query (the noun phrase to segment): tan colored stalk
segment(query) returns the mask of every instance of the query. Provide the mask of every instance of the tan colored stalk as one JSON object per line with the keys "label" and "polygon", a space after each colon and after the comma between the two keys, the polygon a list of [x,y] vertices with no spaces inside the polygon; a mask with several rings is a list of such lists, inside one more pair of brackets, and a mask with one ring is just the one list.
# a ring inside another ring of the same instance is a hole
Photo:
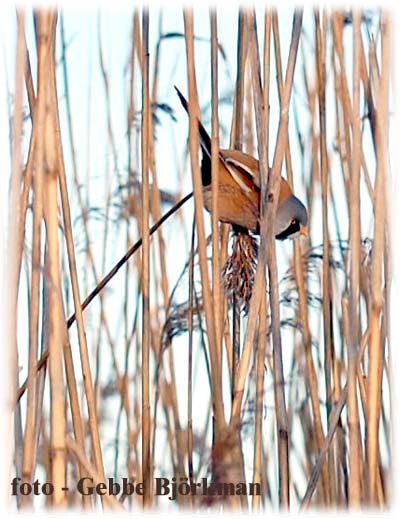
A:
{"label": "tan colored stalk", "polygon": [[[34,131],[40,144],[37,151],[37,157],[38,167],[36,167],[33,183],[34,200],[33,205],[33,221],[31,283],[31,304],[29,324],[29,357],[28,380],[27,411],[25,426],[24,445],[22,465],[22,480],[29,483],[33,480],[35,468],[34,463],[36,456],[35,426],[36,420],[36,393],[37,389],[35,368],[38,354],[40,299],[40,291],[42,272],[42,230],[43,208],[44,164],[43,140],[40,135],[44,130],[45,124],[46,100],[45,79],[46,75],[45,68],[50,58],[49,46],[42,44],[39,48],[39,63],[38,80],[40,91],[40,96],[38,106],[37,121],[34,121]],[[32,495],[21,496],[22,507],[32,503]]]}
{"label": "tan colored stalk", "polygon": [[348,402],[349,444],[349,465],[350,469],[349,480],[349,498],[350,506],[356,508],[361,505],[361,486],[360,461],[362,457],[360,435],[357,389],[357,354],[359,342],[359,287],[360,265],[360,194],[361,138],[360,103],[360,57],[361,35],[360,28],[361,18],[358,10],[353,10],[353,40],[354,44],[353,79],[352,133],[352,146],[350,192],[351,199],[350,208],[350,293],[349,309],[350,327],[348,350]]}
{"label": "tan colored stalk", "polygon": [[144,7],[142,18],[143,37],[142,60],[143,67],[142,86],[142,134],[141,138],[142,154],[142,238],[143,242],[142,253],[142,378],[142,480],[145,486],[143,498],[143,507],[149,507],[152,501],[150,445],[151,432],[150,413],[150,297],[150,244],[149,221],[149,171],[150,119],[151,115],[149,93],[149,14],[148,9]]}
{"label": "tan colored stalk", "polygon": [[[184,462],[184,455],[185,449],[182,442],[181,425],[179,414],[178,402],[174,361],[172,347],[165,353],[168,357],[168,365],[170,372],[170,390],[172,394],[172,401],[175,430],[176,430],[175,437],[177,445],[178,460],[177,462],[178,470],[177,477],[185,477]],[[149,164],[152,175],[151,198],[151,212],[157,222],[162,218],[161,209],[161,196],[158,184],[158,175],[157,171],[155,133],[153,119],[149,116]],[[164,308],[168,308],[170,288],[169,290],[168,271],[166,261],[166,248],[161,227],[158,236],[158,259],[160,266],[160,270],[161,278],[160,282]],[[151,106],[156,103],[157,81],[156,79],[159,75],[159,61],[161,44],[158,44],[154,63],[152,95],[150,105]],[[164,355],[160,356],[158,351],[156,354],[160,359],[161,365],[160,369],[164,369],[162,366],[164,362]],[[161,37],[161,13],[160,15],[160,39]],[[156,299],[159,291],[155,290]],[[160,306],[157,302],[155,306]],[[156,265],[156,257],[154,262]]]}
{"label": "tan colored stalk", "polygon": [[[233,148],[239,150],[243,150],[243,135],[244,101],[245,74],[249,35],[248,34],[248,18],[246,8],[239,8],[238,25],[237,62],[236,89],[234,101],[234,108],[230,142]],[[234,394],[236,382],[238,365],[240,358],[241,326],[241,321],[240,308],[235,296],[233,296],[232,321],[232,345],[230,361],[232,366],[231,377],[231,398],[234,399]]]}
{"label": "tan colored stalk", "polygon": [[[329,186],[328,181],[329,176],[326,135],[326,44],[327,25],[325,8],[321,22],[318,8],[315,13],[316,37],[316,64],[318,80],[319,135],[320,145],[320,167],[322,196],[323,254],[322,281],[323,322],[324,330],[324,367],[327,421],[329,425],[329,418],[332,401],[332,364],[334,356],[334,349],[332,335],[332,301],[329,258],[330,254],[328,219]],[[327,506],[331,503],[334,480],[332,456],[328,454],[328,465],[324,470],[324,496]]]}
{"label": "tan colored stalk", "polygon": [[[69,341],[66,325],[64,325],[62,330],[64,361],[69,397],[74,434],[77,443],[82,450],[82,452],[85,452],[85,424],[82,417],[79,400],[78,387],[74,367],[71,345]],[[89,508],[91,504],[91,496],[87,495],[83,495],[82,498],[83,505],[85,508]],[[87,476],[83,466],[80,463],[77,468],[77,473],[78,479]],[[65,313],[62,300],[59,305],[62,307],[63,319],[65,324]],[[37,421],[36,428],[38,428],[40,424],[37,412]],[[36,441],[38,441],[38,431],[36,431]],[[42,382],[41,386],[42,392],[44,389],[44,385]]]}
{"label": "tan colored stalk", "polygon": [[[341,159],[343,176],[346,193],[346,201],[349,205],[349,188],[351,149],[351,103],[344,59],[343,32],[343,13],[334,13],[332,22],[333,32],[335,82],[336,90],[336,98],[338,102],[337,114],[338,122],[338,147]],[[348,204],[348,209],[350,212],[350,207]]]}
{"label": "tan colored stalk", "polygon": [[[21,35],[25,52],[24,66],[24,70],[25,82],[27,92],[31,121],[34,113],[36,98],[32,75],[31,71],[31,67],[28,49],[26,40],[25,31],[23,31]],[[25,16],[24,12],[17,9],[16,14],[17,18],[17,22],[20,28],[24,27]]]}
{"label": "tan colored stalk", "polygon": [[[256,396],[255,419],[255,430],[254,451],[253,464],[254,462],[252,482],[262,484],[262,479],[263,475],[266,471],[262,463],[263,427],[264,395],[265,356],[267,343],[267,306],[265,288],[265,280],[262,280],[263,290],[264,294],[262,295],[259,316],[259,322],[258,341],[256,355]],[[254,495],[252,502],[252,511],[260,511],[261,507],[261,495]]]}
{"label": "tan colored stalk", "polygon": [[[308,509],[312,495],[315,490],[319,476],[322,470],[324,460],[339,424],[341,412],[342,412],[346,404],[348,397],[348,378],[343,388],[337,401],[332,410],[328,432],[324,440],[324,443],[320,451],[316,462],[313,468],[312,473],[309,479],[306,491],[302,500],[300,510]],[[350,326],[348,320],[348,301],[345,297],[342,302],[343,306],[344,332],[346,339],[348,339]],[[357,355],[357,366],[359,366],[367,344],[369,339],[369,332],[367,331],[364,335],[361,342],[360,349]]]}
{"label": "tan colored stalk", "polygon": [[[341,108],[340,115],[338,113],[339,125],[338,146],[341,158],[347,196],[346,200],[349,201],[348,189],[348,185],[350,174],[350,165],[351,149],[350,134],[352,122],[351,111],[352,112],[350,95],[346,73],[345,61],[344,57],[345,53],[342,39],[343,37],[343,28],[342,30],[343,17],[341,13],[334,13],[332,24],[333,30],[334,54],[333,59],[337,58],[338,66],[334,66],[335,74],[335,82],[337,95],[336,97],[340,104]],[[362,148],[361,153],[362,168],[369,193],[373,202],[373,190],[366,162],[364,150]],[[363,47],[361,45],[361,65],[365,59]],[[365,86],[365,79],[363,79],[364,84]]]}
{"label": "tan colored stalk", "polygon": [[203,213],[204,206],[202,192],[202,185],[198,157],[199,141],[197,121],[199,114],[197,98],[197,92],[194,62],[193,12],[191,8],[186,8],[184,12],[185,36],[188,73],[190,122],[189,129],[189,145],[194,187],[195,209],[196,224],[198,236],[200,267],[203,292],[203,299],[205,310],[208,341],[211,365],[213,407],[215,415],[217,432],[225,428],[224,408],[221,381],[221,374],[212,307],[212,296],[210,288],[207,264],[205,232],[204,228]]}
{"label": "tan colored stalk", "polygon": [[272,18],[273,14],[271,8],[267,8],[265,12],[264,29],[264,48],[263,71],[263,101],[266,112],[265,125],[265,135],[266,157],[269,158],[269,147],[270,125],[270,71],[271,37]]}
{"label": "tan colored stalk", "polygon": [[[120,405],[116,431],[117,445],[114,464],[115,468],[114,472],[117,473],[119,449],[120,425],[123,411],[125,413],[127,430],[127,436],[130,440],[127,443],[126,456],[126,469],[128,474],[134,473],[132,458],[132,453],[135,453],[134,447],[131,440],[135,434],[135,427],[133,424],[133,405],[130,405],[128,392],[129,388],[128,380],[129,360],[130,353],[132,349],[132,342],[130,339],[130,317],[129,310],[132,304],[130,285],[130,279],[131,269],[128,261],[125,270],[124,293],[123,316],[124,325],[125,357],[124,361],[123,388]],[[127,197],[133,196],[134,188],[129,183],[133,169],[133,144],[135,141],[133,133],[133,125],[136,103],[135,90],[136,66],[133,27],[134,18],[132,17],[131,47],[130,51],[129,70],[129,103],[127,113],[127,145],[128,167],[128,178]],[[126,249],[129,249],[131,243],[130,232],[130,219],[128,214],[126,218]],[[136,308],[134,316],[134,323],[133,328],[136,328],[138,319],[139,299],[139,295],[136,296]]]}
{"label": "tan colored stalk", "polygon": [[214,319],[217,345],[218,365],[222,368],[222,305],[221,276],[221,269],[218,214],[218,197],[219,161],[218,157],[219,149],[218,84],[218,36],[217,13],[215,8],[210,8],[210,15],[211,37],[211,76],[212,98],[212,123],[211,146],[212,212],[212,272],[212,290],[214,310]]}
{"label": "tan colored stalk", "polygon": [[382,277],[384,246],[385,192],[385,183],[388,176],[388,105],[390,62],[390,24],[388,16],[384,13],[381,24],[382,47],[381,56],[381,72],[377,102],[376,135],[377,157],[377,165],[375,185],[375,207],[374,236],[372,256],[370,327],[371,335],[369,347],[368,398],[367,458],[368,466],[368,496],[370,505],[374,505],[378,502],[377,487],[379,459],[379,425],[381,414],[381,405],[382,377],[384,351],[381,344],[382,310],[385,296],[382,286]]}
{"label": "tan colored stalk", "polygon": [[[313,433],[315,434],[315,438],[318,450],[322,448],[324,437],[320,408],[319,398],[318,383],[311,347],[311,335],[309,325],[307,306],[307,297],[306,274],[303,270],[302,250],[299,241],[295,239],[294,244],[294,267],[298,293],[299,295],[299,310],[300,322],[302,323],[307,373],[307,383],[309,387],[314,423]],[[275,59],[277,70],[278,92],[281,103],[283,89],[283,77],[281,59],[279,28],[277,12],[274,11],[272,21],[274,36]],[[289,183],[293,186],[293,173],[290,146],[289,140],[287,146],[285,156]],[[325,502],[328,500],[329,477],[328,468],[324,463],[322,480]]]}
{"label": "tan colored stalk", "polygon": [[317,460],[314,466],[313,471],[309,479],[306,492],[301,502],[300,512],[308,508],[312,496],[317,484],[319,476],[323,468],[324,460],[332,441],[337,428],[341,413],[346,403],[348,396],[348,384],[346,383],[337,402],[333,407],[331,412],[328,433],[324,441],[324,444],[319,452]]}
{"label": "tan colored stalk", "polygon": [[[245,386],[254,339],[258,312],[261,299],[262,280],[268,255],[269,274],[270,278],[272,329],[274,349],[274,381],[276,414],[278,433],[279,500],[282,507],[289,506],[288,438],[280,337],[279,300],[276,278],[276,266],[274,237],[272,231],[267,232],[274,227],[267,222],[274,221],[277,204],[280,181],[280,176],[288,135],[287,127],[288,121],[288,111],[293,82],[293,78],[302,21],[302,13],[295,13],[293,31],[289,55],[277,142],[271,174],[267,175],[268,168],[265,153],[265,141],[263,93],[257,87],[261,85],[260,74],[260,64],[256,39],[255,26],[251,32],[252,39],[252,59],[256,113],[256,119],[261,178],[263,183],[268,177],[268,184],[262,184],[262,193],[267,185],[268,202],[266,211],[262,208],[261,215],[261,243],[253,292],[249,306],[248,327],[243,351],[238,370],[238,374],[231,416],[231,424],[233,428],[238,425]],[[269,239],[268,246],[264,241],[266,235]],[[262,200],[267,200],[262,194]]]}
{"label": "tan colored stalk", "polygon": [[55,29],[57,17],[55,11],[38,11],[36,16],[39,47],[38,104],[43,102],[47,109],[45,115],[43,128],[39,130],[38,155],[38,169],[42,168],[45,176],[44,202],[47,239],[46,277],[49,309],[49,320],[50,376],[51,398],[51,481],[54,486],[54,492],[52,496],[52,504],[56,507],[66,505],[66,494],[61,490],[65,486],[66,466],[66,455],[65,436],[66,432],[63,363],[61,321],[62,323],[62,310],[60,304],[61,285],[60,266],[60,255],[58,239],[58,199],[57,195],[58,157],[54,137],[55,130],[52,115],[54,108],[53,99],[51,93],[51,85],[47,68],[55,52]]}
{"label": "tan colored stalk", "polygon": [[[280,327],[279,294],[277,280],[277,271],[275,241],[272,231],[273,226],[270,224],[271,233],[267,233],[268,261],[273,348],[274,370],[274,386],[278,447],[279,495],[279,501],[282,507],[289,507],[289,487],[290,483],[288,441],[288,428],[285,397],[285,385],[284,381]],[[281,106],[281,115],[278,132],[277,143],[271,173],[268,177],[266,196],[263,200],[268,200],[265,222],[262,222],[262,226],[274,221],[280,182],[280,175],[288,139],[288,115],[296,60],[302,25],[302,11],[295,11],[293,21],[292,36]],[[259,149],[260,157],[263,151]]]}
{"label": "tan colored stalk", "polygon": [[[90,462],[87,458],[79,445],[68,435],[66,437],[66,444],[69,452],[75,457],[79,464],[83,466],[86,472],[93,480],[93,485],[97,485],[100,483],[107,485],[104,478],[99,474],[94,466]],[[119,510],[124,510],[122,505],[117,498],[117,497],[106,492],[103,497],[106,504],[111,508]]]}
{"label": "tan colored stalk", "polygon": [[244,82],[244,78],[246,59],[248,51],[248,24],[246,10],[242,8],[239,10],[238,29],[237,65],[236,88],[234,110],[233,138],[232,139],[233,149],[242,150],[243,146],[243,126]]}
{"label": "tan colored stalk", "polygon": [[[21,269],[21,265],[23,252],[23,245],[25,233],[25,223],[29,200],[29,196],[33,175],[33,166],[35,158],[35,153],[34,153],[37,134],[37,131],[32,131],[29,145],[28,158],[26,164],[21,197],[18,203],[15,207],[20,207],[19,228],[15,236],[17,236],[17,256],[15,262],[15,269],[19,273],[16,281],[18,290],[20,279],[19,274]],[[19,30],[23,31],[21,35],[24,52],[25,66],[25,82],[30,110],[30,117],[33,122],[34,116],[34,112],[36,104],[36,97],[34,91],[29,57],[23,23],[24,19],[24,15],[22,11],[17,11],[17,18]]]}
{"label": "tan colored stalk", "polygon": [[[188,329],[189,337],[188,370],[188,407],[187,411],[188,415],[188,421],[187,425],[188,433],[187,437],[188,445],[187,449],[188,453],[188,472],[189,480],[192,484],[194,475],[193,462],[193,316],[194,282],[194,275],[195,225],[195,221],[193,217],[191,247],[190,252],[189,275],[189,302]],[[193,504],[193,499],[190,503]]]}
{"label": "tan colored stalk", "polygon": [[[264,385],[265,359],[267,343],[267,303],[265,289],[265,280],[263,280],[262,292],[264,293],[261,300],[259,316],[259,324],[256,369],[256,398],[255,421],[254,457],[253,480],[254,483],[262,483],[263,472],[266,473],[266,468],[262,466],[263,456],[263,420],[264,398]],[[264,26],[264,49],[263,72],[263,100],[266,116],[264,121],[265,141],[265,153],[267,160],[269,153],[269,102],[270,80],[270,58],[271,36],[271,21],[272,17],[270,8],[265,11]],[[259,511],[261,507],[261,501],[260,496],[254,495],[251,508],[255,511]]]}
{"label": "tan colored stalk", "polygon": [[[57,104],[57,93],[55,69],[56,65],[54,61],[52,61],[50,70],[51,74],[51,85],[52,89],[51,94],[54,107],[54,124],[56,129],[55,134],[56,145],[58,160],[59,183],[62,206],[62,211],[68,259],[74,304],[78,333],[78,340],[81,358],[82,374],[89,418],[89,427],[92,444],[94,462],[97,471],[104,478],[104,468],[101,449],[101,445],[94,389],[87,342],[82,309],[75,250],[72,228],[72,223],[67,183],[61,138],[61,129]],[[78,434],[77,439],[81,447],[84,448],[84,444],[77,429],[83,427],[76,422],[75,430]],[[71,144],[73,144],[72,133],[70,134]]]}
{"label": "tan colored stalk", "polygon": [[[24,43],[24,31],[25,15],[24,11],[19,11],[20,15],[17,21],[17,32],[15,58],[16,62],[15,75],[14,110],[12,124],[13,139],[11,147],[11,174],[9,192],[8,213],[7,254],[2,256],[6,266],[6,273],[4,285],[7,295],[7,304],[4,304],[5,310],[5,321],[6,351],[5,355],[7,376],[5,378],[4,408],[11,417],[14,412],[16,416],[13,423],[17,423],[20,408],[14,405],[18,387],[18,343],[17,339],[18,321],[18,290],[23,249],[23,240],[17,240],[21,227],[23,236],[25,229],[24,222],[21,218],[21,186],[23,181],[22,166],[23,92],[23,81],[26,55]],[[9,488],[6,484],[8,469],[12,464],[13,455],[11,447],[3,457],[4,469],[4,476],[1,480],[2,484],[1,497],[4,503],[9,503]],[[3,426],[4,442],[11,446],[17,431],[13,431],[12,420],[7,417]],[[15,469],[19,470],[18,462]]]}
{"label": "tan colored stalk", "polygon": [[[64,25],[62,17],[61,19],[61,42],[63,55],[62,64],[65,93],[67,109],[68,135],[72,152],[72,165],[73,177],[76,189],[76,194],[83,219],[83,227],[86,244],[86,253],[95,283],[97,283],[99,278],[96,267],[94,255],[92,249],[90,235],[88,225],[88,209],[85,205],[81,191],[76,159],[72,120],[72,112],[70,98],[68,67],[66,56],[66,47]],[[114,352],[113,341],[111,335],[106,312],[104,306],[104,298],[102,293],[100,296],[100,317],[101,323],[105,330],[110,347],[116,378],[119,384],[121,379]],[[100,45],[100,61],[103,78],[106,84],[106,95],[108,92],[108,80],[103,61],[101,47]],[[106,97],[108,110],[107,115],[107,119],[109,131],[110,141],[114,141],[111,125],[110,116],[109,99],[108,95]],[[103,266],[104,262],[107,239],[108,219],[106,216],[106,224],[104,233],[103,248]],[[109,196],[107,196],[106,213],[109,211]],[[116,159],[114,154],[114,168]],[[96,457],[98,462],[98,455]]]}
{"label": "tan colored stalk", "polygon": [[[38,333],[40,298],[39,291],[42,266],[41,257],[41,235],[43,200],[44,145],[44,141],[40,138],[40,145],[37,150],[36,159],[37,168],[34,180],[34,190],[35,194],[33,212],[33,249],[32,254],[31,307],[29,327],[30,336],[29,347],[28,398],[28,404],[24,442],[24,448],[22,464],[22,479],[28,481],[32,481],[35,468],[35,459],[36,443],[35,439],[36,409],[36,392],[37,388],[32,362],[36,364],[38,348]],[[38,50],[39,57],[39,76],[38,80],[40,91],[40,100],[37,121],[33,130],[39,135],[44,132],[45,125],[46,95],[46,78],[45,69],[49,54],[49,48],[52,42],[48,42],[50,36],[49,33],[45,42],[44,40]],[[23,496],[20,503],[24,506],[31,504],[31,496]],[[21,220],[20,227],[21,247],[23,242],[24,220]],[[44,28],[42,20],[41,30],[46,34],[50,31],[50,26]],[[24,192],[27,198],[29,190],[28,181]],[[30,155],[32,166],[34,159],[33,151]],[[22,203],[22,213],[26,206]],[[15,279],[17,286],[19,282]]]}
{"label": "tan colored stalk", "polygon": [[163,40],[162,36],[163,34],[162,28],[163,24],[163,16],[164,14],[162,8],[159,13],[158,28],[158,38],[156,47],[154,55],[154,59],[153,78],[151,90],[151,98],[153,102],[157,99],[158,95],[159,81],[159,69],[161,62],[162,64],[161,57],[161,48]]}
{"label": "tan colored stalk", "polygon": [[[324,333],[324,366],[327,416],[328,423],[332,396],[332,388],[331,388],[333,348],[331,331],[331,309],[332,303],[329,258],[330,253],[328,219],[328,201],[329,192],[328,183],[329,169],[327,152],[326,131],[326,94],[325,90],[326,86],[326,43],[325,39],[327,31],[326,15],[326,11],[324,8],[321,22],[318,9],[315,14],[316,34],[316,52],[318,83],[319,128],[320,146],[320,162],[322,193],[322,213],[323,235],[323,271],[322,275],[323,279],[322,286]],[[328,496],[328,504],[331,497],[331,489],[329,489]]]}

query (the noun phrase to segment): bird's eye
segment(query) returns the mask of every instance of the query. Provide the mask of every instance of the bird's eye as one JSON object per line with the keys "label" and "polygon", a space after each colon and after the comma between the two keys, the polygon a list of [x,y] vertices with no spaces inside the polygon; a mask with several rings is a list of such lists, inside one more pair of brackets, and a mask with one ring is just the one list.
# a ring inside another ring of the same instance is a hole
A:
{"label": "bird's eye", "polygon": [[290,222],[287,228],[276,236],[275,235],[276,239],[281,240],[285,239],[290,236],[296,234],[299,230],[300,232],[300,226],[299,221],[295,218],[290,221]]}

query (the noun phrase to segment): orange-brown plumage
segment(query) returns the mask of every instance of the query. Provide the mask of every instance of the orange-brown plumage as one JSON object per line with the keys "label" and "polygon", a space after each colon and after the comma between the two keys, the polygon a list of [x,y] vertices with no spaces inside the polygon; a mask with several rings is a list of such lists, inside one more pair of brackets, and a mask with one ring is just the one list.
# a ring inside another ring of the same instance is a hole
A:
{"label": "orange-brown plumage", "polygon": [[[260,182],[259,161],[253,157],[241,151],[232,149],[219,149],[218,189],[218,220],[255,232],[259,232],[260,198]],[[307,212],[304,206],[293,194],[287,181],[281,177],[275,232],[277,238],[282,239],[300,232],[304,234],[304,229],[307,223]],[[200,141],[203,154],[201,166],[204,204],[206,209],[210,212],[212,211],[211,176],[211,139],[200,121],[198,122]],[[183,106],[189,115],[188,103],[179,90],[175,87]]]}

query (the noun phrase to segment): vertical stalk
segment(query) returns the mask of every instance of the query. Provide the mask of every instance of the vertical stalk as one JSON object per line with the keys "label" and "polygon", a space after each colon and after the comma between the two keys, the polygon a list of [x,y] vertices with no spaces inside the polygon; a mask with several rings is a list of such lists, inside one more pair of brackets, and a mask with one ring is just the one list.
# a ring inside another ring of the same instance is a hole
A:
{"label": "vertical stalk", "polygon": [[368,474],[368,497],[370,505],[376,505],[378,501],[377,491],[379,460],[379,425],[381,414],[381,403],[382,381],[384,350],[381,344],[381,337],[383,322],[382,310],[385,295],[382,283],[384,244],[385,235],[384,231],[385,209],[385,184],[387,179],[388,165],[388,130],[387,126],[390,59],[390,26],[388,18],[384,13],[381,24],[382,45],[381,56],[381,73],[378,92],[376,127],[377,158],[375,188],[375,205],[374,236],[372,256],[372,263],[370,328],[368,385],[367,389],[368,399],[367,452]]}
{"label": "vertical stalk", "polygon": [[191,246],[189,268],[189,304],[188,327],[189,338],[188,369],[188,422],[187,426],[188,430],[188,474],[190,483],[192,483],[194,474],[193,471],[193,422],[192,418],[193,412],[193,318],[194,282],[194,263],[195,249],[194,245],[195,241],[195,222],[193,218]]}
{"label": "vertical stalk", "polygon": [[[234,124],[232,129],[233,133],[231,140],[234,149],[243,150],[243,126],[244,104],[245,71],[248,48],[248,19],[246,9],[242,7],[239,9],[238,24],[237,64],[236,85],[233,120]],[[234,293],[232,307],[232,338],[233,342],[232,347],[232,367],[231,390],[231,396],[233,401],[240,355],[241,327],[241,308]]]}
{"label": "vertical stalk", "polygon": [[[314,422],[315,441],[319,451],[321,449],[324,438],[320,408],[318,386],[318,380],[311,349],[312,339],[309,325],[309,321],[307,307],[307,284],[306,271],[303,273],[303,263],[301,247],[299,240],[294,240],[294,269],[299,299],[299,310],[300,320],[303,326],[303,335],[306,363],[307,382],[309,391]],[[276,10],[273,14],[272,23],[274,37],[275,57],[277,70],[278,90],[280,102],[282,104],[283,86],[283,78],[281,58],[279,29],[278,16]],[[293,176],[290,143],[288,140],[285,156],[288,175],[288,181],[291,186],[293,185]],[[325,503],[328,499],[329,475],[326,462],[324,464],[322,474],[322,481]]]}
{"label": "vertical stalk", "polygon": [[213,262],[212,289],[214,309],[214,319],[217,345],[218,361],[220,368],[222,364],[222,313],[221,268],[219,238],[218,194],[219,176],[219,145],[218,100],[218,36],[217,13],[215,8],[210,8],[210,14],[211,36],[211,78],[212,100],[212,126],[211,145],[212,211],[212,254]]}
{"label": "vertical stalk", "polygon": [[350,194],[351,198],[350,211],[350,291],[349,312],[351,324],[349,334],[348,355],[348,402],[349,442],[350,474],[349,479],[350,486],[349,491],[349,501],[351,507],[359,507],[361,503],[361,483],[360,462],[362,453],[360,436],[357,387],[357,355],[359,339],[359,294],[360,272],[360,173],[361,159],[360,155],[361,145],[360,96],[360,55],[361,37],[360,28],[361,18],[359,10],[353,10],[353,43],[354,47],[353,68],[353,95],[352,118],[352,133],[353,139],[351,165]]}
{"label": "vertical stalk", "polygon": [[[259,329],[257,349],[256,360],[256,394],[255,425],[254,454],[253,458],[254,462],[252,482],[262,485],[263,475],[266,471],[262,464],[263,442],[262,443],[263,433],[264,390],[265,356],[268,335],[267,324],[267,307],[265,285],[265,280],[263,280],[263,292],[261,300],[259,316]],[[261,496],[253,495],[252,507],[253,511],[260,511],[261,507]]]}
{"label": "vertical stalk", "polygon": [[244,78],[246,60],[248,49],[248,23],[246,10],[243,8],[239,8],[238,29],[237,63],[236,87],[234,113],[234,130],[232,142],[234,149],[242,150],[243,146],[243,130]]}
{"label": "vertical stalk", "polygon": [[143,8],[142,21],[143,35],[142,40],[143,44],[142,51],[142,139],[141,143],[142,149],[142,238],[143,242],[142,249],[142,347],[142,480],[145,486],[145,491],[143,497],[143,506],[148,507],[151,503],[151,472],[150,449],[150,355],[150,245],[149,222],[149,158],[150,124],[149,73],[149,13],[147,8]]}
{"label": "vertical stalk", "polygon": [[[289,506],[289,484],[288,427],[286,410],[284,376],[283,370],[282,351],[280,330],[279,295],[277,280],[276,250],[273,233],[268,236],[268,265],[270,288],[270,297],[273,345],[274,373],[274,384],[278,445],[279,497],[280,505],[285,508]],[[269,175],[267,189],[267,200],[272,203],[267,205],[267,216],[271,210],[273,216],[266,221],[274,221],[277,204],[275,193],[279,192],[280,176],[284,155],[287,146],[288,134],[288,120],[289,106],[293,82],[294,72],[302,24],[303,11],[295,11],[293,22],[292,37],[285,80],[285,85],[282,97],[281,114],[279,125],[277,142],[271,174]]]}
{"label": "vertical stalk", "polygon": [[[36,365],[38,352],[39,330],[40,300],[40,292],[42,273],[42,235],[44,168],[39,164],[33,178],[33,190],[34,194],[33,211],[31,285],[30,297],[31,301],[29,324],[29,361],[27,407],[25,427],[22,467],[22,475],[23,481],[30,483],[33,479],[35,468],[34,464],[36,447],[35,434],[37,392],[36,373]],[[38,82],[40,90],[37,118],[34,122],[33,130],[38,136],[38,140],[41,140],[39,132],[44,131],[46,105],[44,80],[45,68],[50,59],[48,47],[43,45],[39,47],[39,59]],[[32,502],[32,496],[21,496],[21,505],[25,506]],[[38,150],[37,157],[43,156],[43,140]]]}
{"label": "vertical stalk", "polygon": [[[262,466],[263,455],[263,419],[265,358],[268,334],[267,315],[267,299],[265,288],[265,280],[263,280],[262,296],[259,315],[259,330],[256,363],[256,398],[255,421],[254,456],[253,482],[262,484],[263,478],[263,467],[265,475],[266,468]],[[270,57],[271,35],[271,21],[272,15],[270,7],[265,13],[264,26],[264,49],[263,72],[263,99],[265,114],[264,126],[265,136],[265,154],[268,161],[269,154],[269,100],[270,78]],[[261,501],[260,496],[253,496],[252,506],[254,511],[259,511],[261,507]]]}
{"label": "vertical stalk", "polygon": [[[322,297],[323,305],[324,347],[324,369],[325,381],[327,422],[329,425],[329,418],[332,401],[332,370],[333,348],[332,340],[331,301],[330,263],[329,258],[330,253],[328,219],[328,197],[329,193],[328,174],[329,176],[328,165],[326,134],[326,53],[325,49],[326,19],[326,14],[324,9],[322,24],[322,28],[318,8],[315,14],[316,38],[316,52],[318,83],[319,131],[320,143],[320,164],[322,191],[322,214],[323,236]],[[326,505],[329,505],[332,497],[332,486],[333,482],[324,477],[324,493]],[[328,455],[328,469],[332,477],[332,469],[331,456]]]}
{"label": "vertical stalk", "polygon": [[[251,299],[247,333],[244,347],[238,370],[238,376],[231,416],[231,424],[238,424],[243,395],[244,387],[249,365],[251,349],[254,339],[257,316],[261,299],[261,289],[265,266],[268,260],[270,286],[272,329],[274,352],[274,380],[275,400],[278,437],[279,502],[282,507],[289,507],[288,437],[281,344],[280,337],[279,296],[277,284],[276,257],[274,237],[272,230],[273,226],[267,223],[274,221],[277,206],[280,183],[280,176],[287,140],[288,111],[292,88],[294,71],[302,22],[302,13],[296,12],[294,18],[292,36],[289,55],[277,142],[271,175],[267,175],[268,169],[268,164],[265,152],[265,141],[263,93],[260,88],[261,84],[260,65],[256,35],[255,18],[253,13],[252,42],[252,50],[253,84],[255,104],[261,182],[269,181],[261,186],[261,243],[253,292]],[[263,205],[268,200],[266,211]]]}
{"label": "vertical stalk", "polygon": [[44,119],[44,125],[39,135],[38,152],[38,170],[43,167],[44,181],[44,211],[47,233],[46,279],[49,311],[49,338],[51,406],[51,480],[55,490],[52,496],[52,504],[57,507],[66,505],[66,496],[62,489],[65,485],[66,467],[66,453],[65,436],[66,432],[62,340],[62,334],[61,325],[62,321],[61,294],[60,255],[58,236],[58,155],[55,141],[54,112],[54,100],[51,93],[51,83],[48,71],[49,63],[54,60],[55,48],[55,31],[57,15],[54,11],[42,10],[36,14],[36,24],[39,49],[39,70],[38,103],[43,102],[46,109]]}
{"label": "vertical stalk", "polygon": [[[54,107],[53,122],[55,129],[55,137],[58,160],[59,185],[69,268],[72,288],[74,307],[77,324],[79,349],[80,353],[85,396],[86,396],[94,463],[97,471],[104,481],[105,477],[101,446],[100,435],[92,373],[81,304],[81,299],[72,226],[72,222],[68,190],[61,137],[61,127],[57,102],[56,67],[55,59],[52,59],[50,68],[51,96]],[[66,369],[70,394],[74,395],[76,391],[76,383],[73,368],[71,348],[67,336],[67,330],[65,329],[63,338],[65,354]],[[71,404],[73,415],[75,436],[80,447],[84,451],[84,427],[81,421],[80,411],[73,397],[71,396]],[[73,155],[75,155],[71,122],[69,113],[69,137]],[[66,62],[64,68],[64,81],[68,86]],[[77,177],[76,163],[73,158],[75,179]],[[86,505],[89,501],[88,496],[83,496]],[[68,105],[68,111],[72,108]]]}
{"label": "vertical stalk", "polygon": [[[20,409],[19,404],[15,405],[18,386],[18,343],[17,338],[18,318],[18,290],[21,267],[21,260],[23,252],[23,236],[25,232],[25,226],[24,221],[21,217],[21,187],[23,182],[22,155],[23,104],[24,71],[26,55],[24,41],[24,34],[25,14],[23,10],[18,10],[16,52],[14,108],[12,124],[13,139],[12,143],[11,172],[8,207],[7,256],[3,256],[6,263],[5,289],[7,294],[7,301],[5,312],[6,347],[3,359],[7,367],[5,372],[9,374],[4,385],[5,391],[4,398],[5,408],[10,414],[14,413],[15,430],[12,429],[12,421],[6,418],[3,426],[5,445],[12,445],[12,435],[17,438]],[[9,503],[8,470],[4,470],[3,475],[0,479],[1,485],[0,495],[3,503]],[[13,449],[8,449],[3,462],[7,468],[12,465]],[[19,464],[17,464],[17,477],[19,469]],[[21,233],[22,238],[18,239]]]}
{"label": "vertical stalk", "polygon": [[[221,379],[221,374],[212,307],[212,296],[210,288],[207,265],[206,244],[203,216],[203,203],[201,179],[198,158],[199,141],[197,120],[198,116],[197,89],[194,62],[193,12],[191,8],[185,8],[184,13],[185,34],[188,74],[189,96],[189,140],[191,164],[194,184],[195,214],[198,237],[201,279],[203,291],[203,301],[205,312],[211,364],[212,388],[213,409],[215,414],[217,434],[225,425],[225,421]],[[195,113],[192,112],[195,107]]]}

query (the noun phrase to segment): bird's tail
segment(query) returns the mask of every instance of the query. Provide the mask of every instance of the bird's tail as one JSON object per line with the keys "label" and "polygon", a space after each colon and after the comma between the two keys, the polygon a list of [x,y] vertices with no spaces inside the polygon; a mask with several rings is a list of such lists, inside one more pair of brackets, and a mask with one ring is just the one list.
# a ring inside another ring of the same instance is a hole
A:
{"label": "bird's tail", "polygon": [[[211,158],[211,139],[208,133],[202,124],[200,120],[198,120],[198,125],[200,141],[201,146],[207,155]],[[175,85],[175,89],[183,107],[189,116],[189,108],[188,103],[186,99]]]}

